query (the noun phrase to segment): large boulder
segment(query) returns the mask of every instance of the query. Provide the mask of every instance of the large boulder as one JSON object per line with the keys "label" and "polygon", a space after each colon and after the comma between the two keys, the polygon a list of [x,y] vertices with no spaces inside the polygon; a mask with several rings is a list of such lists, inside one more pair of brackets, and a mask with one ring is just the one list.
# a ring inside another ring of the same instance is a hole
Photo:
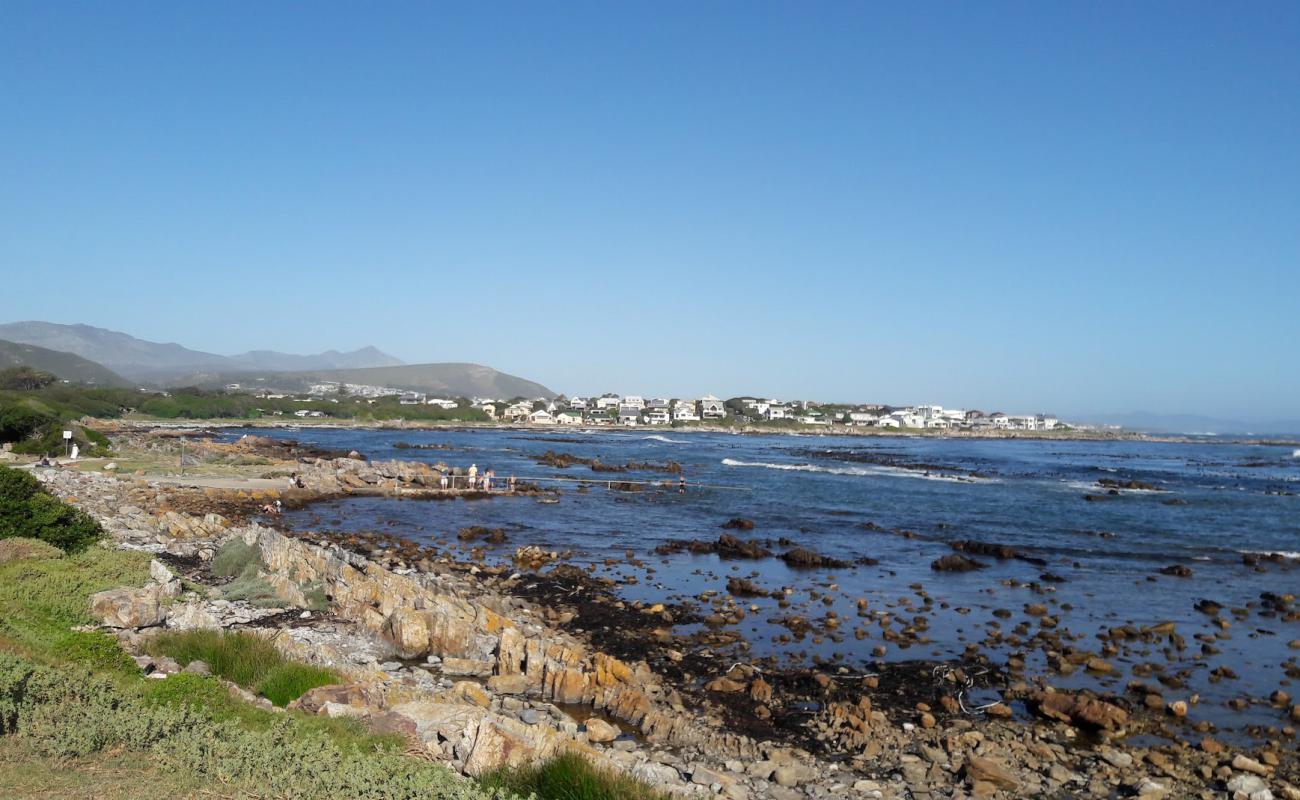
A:
{"label": "large boulder", "polygon": [[471,777],[478,777],[499,769],[522,766],[547,757],[551,748],[542,746],[540,742],[500,720],[483,719],[480,724],[471,749],[465,760],[464,772]]}
{"label": "large boulder", "polygon": [[93,616],[106,626],[125,629],[144,628],[162,624],[167,618],[167,607],[162,604],[159,588],[156,584],[145,588],[124,587],[96,593],[90,597],[90,611]]}

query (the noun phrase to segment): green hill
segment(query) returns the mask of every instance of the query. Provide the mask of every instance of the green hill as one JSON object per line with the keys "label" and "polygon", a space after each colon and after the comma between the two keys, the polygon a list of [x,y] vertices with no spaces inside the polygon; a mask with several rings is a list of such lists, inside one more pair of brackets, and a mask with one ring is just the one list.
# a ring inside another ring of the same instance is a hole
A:
{"label": "green hill", "polygon": [[111,387],[130,387],[132,383],[116,373],[99,364],[74,354],[0,339],[0,370],[23,365],[51,373],[69,382]]}

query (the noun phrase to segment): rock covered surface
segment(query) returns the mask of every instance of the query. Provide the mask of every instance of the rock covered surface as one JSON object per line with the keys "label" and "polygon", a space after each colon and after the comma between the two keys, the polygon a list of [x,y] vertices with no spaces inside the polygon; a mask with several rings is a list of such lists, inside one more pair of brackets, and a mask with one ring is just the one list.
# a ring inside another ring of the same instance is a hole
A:
{"label": "rock covered surface", "polygon": [[[1195,747],[1125,745],[1127,712],[1098,698],[1043,690],[1024,693],[1024,702],[1042,722],[1021,722],[1001,703],[970,716],[920,704],[905,716],[873,707],[870,678],[854,698],[827,690],[828,701],[811,715],[810,730],[848,757],[828,762],[786,743],[754,740],[699,709],[645,664],[611,656],[552,626],[542,608],[484,587],[474,574],[422,560],[392,569],[338,544],[320,544],[206,510],[224,508],[216,493],[159,486],[114,476],[48,470],[38,473],[49,489],[98,518],[119,546],[159,554],[150,585],[101,592],[91,602],[97,616],[129,640],[145,628],[235,628],[266,632],[292,658],[330,666],[348,677],[350,684],[313,690],[295,704],[309,713],[363,717],[376,729],[405,735],[420,752],[471,776],[571,750],[680,794],[739,798],[1083,796],[1298,798],[1293,728],[1290,748],[1268,746],[1244,753],[1208,738]],[[213,582],[205,567],[222,544],[235,536],[258,548],[265,566],[263,577],[275,590],[284,608],[268,609],[216,598],[216,592],[184,592],[174,570],[194,584]],[[341,459],[317,463],[305,476],[315,491],[426,484],[428,466]],[[773,689],[758,671],[740,663],[705,687],[712,694],[746,696],[763,709]],[[324,591],[329,611],[308,612],[308,591]],[[163,676],[176,665],[150,663]]]}

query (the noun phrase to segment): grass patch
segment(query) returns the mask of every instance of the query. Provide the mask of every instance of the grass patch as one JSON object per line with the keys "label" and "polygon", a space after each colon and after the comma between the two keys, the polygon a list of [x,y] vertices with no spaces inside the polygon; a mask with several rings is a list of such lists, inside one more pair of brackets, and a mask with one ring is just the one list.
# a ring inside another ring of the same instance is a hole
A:
{"label": "grass patch", "polygon": [[277,607],[284,604],[268,582],[258,575],[265,566],[261,559],[260,548],[239,538],[234,538],[221,547],[214,557],[211,568],[214,574],[234,579],[221,589],[223,597],[229,600],[246,601],[258,607]]}
{"label": "grass patch", "polygon": [[484,777],[481,781],[486,788],[504,790],[520,796],[534,795],[543,800],[670,800],[670,796],[646,783],[626,775],[616,774],[597,768],[580,755],[568,753],[557,756],[541,765],[496,771]]}
{"label": "grass patch", "polygon": [[172,657],[184,667],[196,659],[207,663],[213,673],[265,697],[278,706],[285,706],[312,688],[341,682],[340,676],[332,670],[288,661],[267,640],[249,633],[206,630],[167,632],[154,637],[149,644],[150,654]]}
{"label": "grass patch", "polygon": [[141,585],[148,580],[149,554],[93,548],[79,554],[57,559],[26,559],[0,563],[0,643],[48,663],[70,661],[119,672],[133,672],[138,670],[111,636],[102,633],[72,631],[72,627],[93,623],[88,607],[88,598],[93,593],[125,585]]}

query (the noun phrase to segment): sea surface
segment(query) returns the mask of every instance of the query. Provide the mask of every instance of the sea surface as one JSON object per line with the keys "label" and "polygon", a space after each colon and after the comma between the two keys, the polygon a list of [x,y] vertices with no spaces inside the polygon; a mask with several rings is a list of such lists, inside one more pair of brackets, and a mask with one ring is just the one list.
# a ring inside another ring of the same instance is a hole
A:
{"label": "sea surface", "polygon": [[[1260,613],[1260,593],[1300,593],[1300,569],[1269,564],[1262,573],[1243,563],[1243,553],[1282,553],[1300,559],[1300,453],[1293,445],[941,438],[896,436],[736,435],[670,431],[392,430],[306,428],[238,431],[293,439],[329,448],[360,451],[371,459],[406,458],[495,471],[498,481],[512,475],[561,489],[557,504],[521,497],[445,502],[356,497],[311,505],[287,518],[295,528],[383,532],[429,542],[471,525],[506,528],[510,540],[488,556],[505,560],[521,544],[572,552],[571,563],[597,565],[597,573],[637,582],[619,587],[622,596],[654,602],[724,590],[728,575],[747,576],[766,588],[791,587],[809,615],[836,609],[850,633],[859,597],[873,610],[909,615],[923,603],[915,583],[934,599],[925,643],[889,648],[885,659],[959,660],[967,643],[983,639],[991,624],[1007,632],[1024,618],[1024,604],[1046,603],[1083,648],[1100,648],[1096,633],[1111,626],[1175,621],[1189,646],[1169,668],[1187,670],[1187,687],[1166,692],[1167,700],[1201,694],[1197,714],[1225,727],[1283,724],[1281,713],[1257,703],[1237,712],[1223,706],[1231,698],[1263,696],[1292,682],[1283,674],[1300,652],[1286,646],[1300,637],[1300,624]],[[841,560],[876,559],[876,565],[829,570],[793,570],[777,559],[725,562],[712,555],[653,555],[654,547],[671,539],[715,539],[732,516],[755,521],[742,538],[784,539]],[[782,613],[768,599],[745,600],[759,607],[739,624],[757,654],[802,659],[839,657],[846,664],[868,664],[880,640],[876,635],[777,641],[786,630],[770,621]],[[979,557],[989,568],[968,573],[933,572],[929,565],[961,538],[1009,545],[1044,564]],[[536,457],[549,450],[613,464],[680,462],[688,490],[678,494],[675,475],[652,472],[596,474],[583,465],[560,469],[539,465]],[[1220,631],[1194,605],[1201,597],[1251,612],[1243,619],[1222,613],[1232,624],[1217,654],[1205,655],[1192,636]],[[1166,660],[1157,647],[1145,659],[1123,654],[1113,659],[1120,672],[1110,678],[1051,675],[1057,687],[1090,684],[1121,691],[1135,662]],[[610,491],[606,479],[673,483],[636,492]],[[1100,479],[1141,482],[1157,488],[1108,494]],[[624,564],[627,549],[654,567],[648,575]],[[1211,683],[1207,675],[1222,664],[1239,677]],[[1193,577],[1160,576],[1161,567],[1188,566]],[[397,449],[397,442],[446,446],[437,450]],[[1040,654],[1024,651],[1031,674],[1043,665]],[[1002,621],[991,616],[993,609],[1011,609],[1016,617]],[[1052,584],[1040,578],[1045,571],[1065,580]]]}

